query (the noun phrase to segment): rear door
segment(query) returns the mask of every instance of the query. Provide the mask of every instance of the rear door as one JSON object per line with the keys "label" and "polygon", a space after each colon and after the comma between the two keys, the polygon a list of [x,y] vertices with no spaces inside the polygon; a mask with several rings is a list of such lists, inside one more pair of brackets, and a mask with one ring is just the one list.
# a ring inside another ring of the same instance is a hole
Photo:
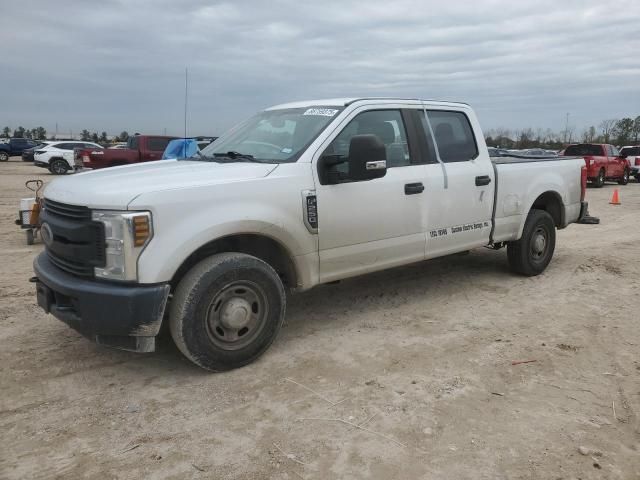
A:
{"label": "rear door", "polygon": [[478,123],[471,110],[435,107],[427,107],[427,122],[423,111],[418,112],[427,143],[433,145],[437,161],[427,165],[426,204],[428,225],[426,250],[428,258],[461,251],[488,244],[490,235],[495,183],[493,167],[483,140],[474,136],[474,131],[480,131]]}
{"label": "rear door", "polygon": [[608,160],[609,166],[611,172],[608,176],[615,177],[622,177],[625,169],[626,163],[620,156],[620,154],[617,148],[611,145],[608,145]]}

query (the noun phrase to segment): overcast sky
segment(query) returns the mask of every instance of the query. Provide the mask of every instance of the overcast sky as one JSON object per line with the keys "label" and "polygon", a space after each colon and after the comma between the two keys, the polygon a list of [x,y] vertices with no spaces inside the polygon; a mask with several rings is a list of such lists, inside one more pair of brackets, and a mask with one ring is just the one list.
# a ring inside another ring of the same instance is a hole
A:
{"label": "overcast sky", "polygon": [[324,0],[312,2],[286,0],[217,2],[208,0],[127,0],[77,1],[73,0],[2,2],[0,93],[0,125],[34,127],[42,124],[48,131],[78,131],[83,128],[116,134],[123,130],[131,132],[183,134],[184,68],[189,67],[189,135],[216,135],[256,111],[276,103],[305,99],[350,96],[403,96],[468,102],[475,107],[486,130],[493,127],[563,129],[567,112],[577,131],[606,119],[640,115],[640,0],[579,1],[515,0],[436,1],[416,0]]}

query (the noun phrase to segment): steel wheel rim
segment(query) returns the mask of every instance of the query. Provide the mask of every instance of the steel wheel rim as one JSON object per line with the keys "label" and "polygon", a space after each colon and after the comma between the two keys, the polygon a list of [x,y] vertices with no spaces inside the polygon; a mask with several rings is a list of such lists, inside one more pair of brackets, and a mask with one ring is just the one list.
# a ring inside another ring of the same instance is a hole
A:
{"label": "steel wheel rim", "polygon": [[625,170],[624,174],[623,175],[623,181],[627,182],[629,178],[629,174],[628,171]]}
{"label": "steel wheel rim", "polygon": [[530,251],[532,258],[536,261],[540,261],[545,257],[549,247],[549,233],[547,229],[542,226],[538,226],[532,236],[530,247]]}
{"label": "steel wheel rim", "polygon": [[208,306],[206,314],[206,327],[210,340],[217,346],[225,350],[237,350],[245,347],[254,341],[264,327],[268,314],[268,303],[266,295],[261,287],[253,282],[243,280],[230,283],[221,289],[215,296]]}
{"label": "steel wheel rim", "polygon": [[599,183],[603,184],[605,180],[605,176],[604,171],[601,170],[599,174]]}

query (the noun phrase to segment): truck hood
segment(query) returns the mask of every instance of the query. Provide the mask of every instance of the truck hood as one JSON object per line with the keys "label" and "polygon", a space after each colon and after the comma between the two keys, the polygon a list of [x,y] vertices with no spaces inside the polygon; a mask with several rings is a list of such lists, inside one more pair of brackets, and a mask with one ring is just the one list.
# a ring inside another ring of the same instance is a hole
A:
{"label": "truck hood", "polygon": [[268,176],[278,165],[239,162],[235,163],[221,163],[198,161],[161,160],[157,161],[84,172],[56,179],[47,186],[44,192],[44,197],[58,202],[104,209],[125,209],[140,194],[160,191],[221,184],[251,180]]}

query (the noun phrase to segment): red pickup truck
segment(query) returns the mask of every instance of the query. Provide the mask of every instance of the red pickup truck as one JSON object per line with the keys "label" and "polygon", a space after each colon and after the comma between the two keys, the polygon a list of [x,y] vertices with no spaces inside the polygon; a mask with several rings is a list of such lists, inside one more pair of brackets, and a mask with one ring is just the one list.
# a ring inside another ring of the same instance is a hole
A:
{"label": "red pickup truck", "polygon": [[589,181],[596,187],[602,187],[606,180],[612,180],[617,182],[622,185],[626,185],[629,181],[630,169],[630,165],[626,157],[622,156],[615,146],[608,144],[574,144],[567,147],[560,155],[569,156],[580,156],[584,158],[587,168],[587,176]]}
{"label": "red pickup truck", "polygon": [[127,148],[98,149],[77,149],[75,152],[74,161],[76,168],[86,168],[97,169],[149,161],[161,160],[164,151],[168,143],[176,137],[162,136],[136,135],[128,139]]}

